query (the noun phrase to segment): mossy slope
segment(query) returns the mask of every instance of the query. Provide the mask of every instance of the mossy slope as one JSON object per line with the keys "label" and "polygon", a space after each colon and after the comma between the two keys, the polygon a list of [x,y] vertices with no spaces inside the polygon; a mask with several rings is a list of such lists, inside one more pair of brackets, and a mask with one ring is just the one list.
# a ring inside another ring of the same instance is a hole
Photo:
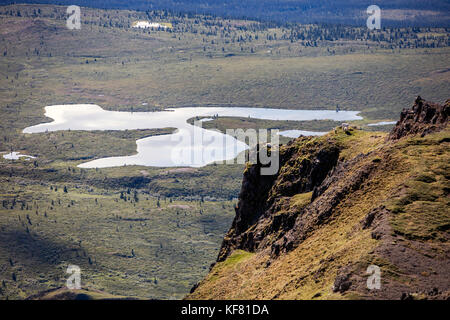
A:
{"label": "mossy slope", "polygon": [[[448,196],[449,192],[450,130],[444,125],[441,131],[424,135],[408,134],[400,139],[387,138],[383,133],[371,133],[353,129],[347,132],[337,129],[324,137],[296,140],[293,145],[299,149],[292,159],[284,163],[268,194],[279,204],[274,211],[269,210],[259,216],[255,223],[251,225],[238,236],[232,228],[224,242],[233,244],[224,256],[219,256],[219,261],[212,269],[210,273],[187,298],[194,299],[396,299],[414,298],[443,299],[449,296],[450,290],[448,260],[448,247],[450,216]],[[299,176],[296,170],[303,160],[299,157],[309,144],[319,145],[321,149],[334,145],[340,149],[338,162],[323,181],[313,188],[312,195],[302,190],[296,194],[288,194],[279,186]],[[367,267],[375,264],[381,269],[381,289],[369,290],[367,286]],[[274,232],[273,225],[278,215],[288,215],[296,221],[285,230]],[[225,267],[235,256],[236,248],[253,252],[244,261],[236,265],[232,269]],[[256,238],[262,233],[265,237],[255,246],[248,245],[249,233]]]}

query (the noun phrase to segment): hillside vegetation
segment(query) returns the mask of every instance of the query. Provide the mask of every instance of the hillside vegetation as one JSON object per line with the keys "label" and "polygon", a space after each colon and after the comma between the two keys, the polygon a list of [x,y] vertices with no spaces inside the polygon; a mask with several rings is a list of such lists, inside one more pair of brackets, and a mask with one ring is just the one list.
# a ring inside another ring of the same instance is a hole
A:
{"label": "hillside vegetation", "polygon": [[[216,263],[207,277],[194,289],[187,299],[448,299],[450,295],[449,240],[450,212],[449,194],[450,132],[447,125],[450,114],[450,100],[443,106],[423,101],[420,96],[412,109],[403,111],[400,120],[390,135],[365,132],[352,128],[347,131],[338,129],[323,137],[298,139],[280,149],[282,167],[276,177],[259,176],[260,165],[248,166],[245,172],[235,218],[231,228],[225,237]],[[381,288],[369,290],[366,284],[369,274],[365,273],[370,265],[377,265],[381,271]]]}

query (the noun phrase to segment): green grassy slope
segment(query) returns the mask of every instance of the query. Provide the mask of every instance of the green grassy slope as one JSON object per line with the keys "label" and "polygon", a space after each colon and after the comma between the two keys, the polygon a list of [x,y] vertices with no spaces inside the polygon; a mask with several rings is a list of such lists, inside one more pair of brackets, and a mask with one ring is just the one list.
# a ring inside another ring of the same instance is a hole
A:
{"label": "green grassy slope", "polygon": [[233,202],[215,202],[181,201],[163,198],[159,199],[139,191],[136,202],[134,191],[94,188],[84,185],[68,185],[66,194],[64,190],[65,185],[55,184],[18,177],[2,177],[0,217],[0,260],[2,265],[0,290],[2,298],[19,299],[52,288],[64,287],[67,277],[66,270],[69,265],[79,265],[82,271],[82,286],[107,292],[115,295],[162,299],[181,298],[199,278],[207,272],[209,265],[214,259],[223,234],[231,222]]}
{"label": "green grassy slope", "polygon": [[[305,222],[297,225],[298,230],[280,230],[278,245],[283,243],[283,239],[297,243],[291,250],[277,254],[273,251],[275,241],[270,238],[276,236],[276,227],[270,224],[270,217],[263,218],[250,227],[249,231],[256,235],[267,232],[263,241],[267,245],[251,252],[235,249],[223,262],[218,262],[207,276],[187,299],[403,299],[445,299],[449,297],[448,262],[448,247],[450,215],[448,199],[449,183],[448,169],[449,157],[449,129],[422,137],[407,137],[397,142],[387,141],[382,133],[372,134],[354,130],[348,135],[339,130],[327,136],[297,143],[299,148],[316,140],[337,143],[343,147],[339,158],[348,162],[348,166],[333,172],[339,176],[323,194],[312,202],[310,193],[299,194],[292,197],[280,196],[278,210],[273,213],[274,219],[280,215],[296,215]],[[381,290],[369,290],[366,284],[368,276],[366,272],[369,265],[377,265],[381,271]],[[291,161],[282,168],[282,172],[295,169],[296,162]],[[316,211],[308,208],[316,208],[323,217],[310,225]],[[328,202],[333,203],[330,214],[324,214]],[[346,185],[351,186],[350,192],[343,191]],[[344,174],[339,174],[339,170],[344,170]]]}

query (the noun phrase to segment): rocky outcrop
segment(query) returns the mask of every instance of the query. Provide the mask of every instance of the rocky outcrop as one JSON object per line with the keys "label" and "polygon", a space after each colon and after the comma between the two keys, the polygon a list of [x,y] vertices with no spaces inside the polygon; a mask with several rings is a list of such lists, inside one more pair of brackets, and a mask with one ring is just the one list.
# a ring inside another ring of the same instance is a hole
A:
{"label": "rocky outcrop", "polygon": [[[370,161],[364,163],[367,156],[361,154],[350,161],[342,161],[333,169],[322,183],[314,189],[312,196],[312,202],[302,210],[302,214],[297,217],[293,227],[284,234],[283,237],[272,245],[272,257],[274,258],[282,252],[287,252],[297,247],[299,243],[306,239],[309,234],[326,222],[332,215],[336,207],[351,193],[357,191],[370,176],[373,171],[377,169],[377,163]],[[359,165],[362,161],[364,165]]]}
{"label": "rocky outcrop", "polygon": [[[196,287],[188,298],[261,298],[280,299],[328,297],[332,299],[345,296],[373,299],[447,299],[450,295],[450,277],[448,245],[448,193],[448,145],[450,141],[447,129],[450,99],[443,106],[425,101],[418,97],[412,109],[402,111],[400,120],[389,135],[374,134],[349,128],[338,128],[325,137],[301,137],[280,148],[280,169],[274,177],[260,175],[261,164],[248,165],[245,171],[235,219],[222,244],[218,258],[218,265],[213,267],[209,276]],[[380,268],[383,277],[381,289],[373,290],[368,288],[368,267],[374,265]],[[251,253],[241,263],[234,255],[237,248]],[[443,129],[444,134],[431,135]]]}
{"label": "rocky outcrop", "polygon": [[[254,251],[259,248],[264,248],[270,245],[286,232],[291,229],[297,216],[302,213],[290,208],[289,200],[293,195],[310,192],[320,185],[330,171],[336,165],[339,155],[339,147],[331,141],[318,142],[311,138],[303,137],[285,146],[280,149],[280,169],[277,175],[269,176],[261,175],[261,164],[249,165],[244,173],[242,186],[237,207],[235,209],[236,215],[231,228],[225,237],[219,254],[218,261],[222,261],[235,249],[243,249],[249,251]],[[282,212],[285,214],[275,214]]]}
{"label": "rocky outcrop", "polygon": [[[234,249],[241,249],[252,252],[270,247],[273,256],[296,247],[308,234],[327,220],[332,214],[333,210],[348,194],[357,190],[377,167],[377,161],[363,162],[368,155],[362,154],[348,161],[338,161],[341,146],[338,141],[331,138],[324,140],[308,137],[302,137],[280,148],[280,170],[276,176],[264,176],[260,174],[261,164],[249,165],[245,170],[238,204],[235,209],[236,215],[231,228],[225,237],[218,256],[218,261],[223,261]],[[450,111],[450,99],[443,105],[425,101],[418,97],[412,108],[403,110],[397,124],[389,135],[389,140],[396,140],[406,136],[417,134],[423,136],[429,133],[441,130],[447,125]],[[300,210],[291,207],[290,200],[293,195],[312,192],[311,202]],[[351,135],[351,131],[345,130],[347,135]]]}
{"label": "rocky outcrop", "polygon": [[419,134],[424,137],[427,134],[441,130],[447,125],[450,114],[450,99],[443,105],[430,102],[424,100],[419,96],[415,101],[414,106],[410,109],[404,109],[401,113],[399,120],[389,136],[390,139],[395,140],[403,137],[409,135]]}

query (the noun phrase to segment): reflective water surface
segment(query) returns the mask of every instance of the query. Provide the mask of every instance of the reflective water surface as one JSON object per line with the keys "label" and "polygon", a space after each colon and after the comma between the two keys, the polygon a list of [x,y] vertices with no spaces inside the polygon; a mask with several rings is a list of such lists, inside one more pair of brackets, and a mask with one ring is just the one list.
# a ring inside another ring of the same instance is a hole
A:
{"label": "reflective water surface", "polygon": [[28,155],[24,155],[19,153],[21,152],[13,152],[3,155],[3,158],[10,160],[18,160],[23,157],[27,159],[24,160],[28,160],[36,158],[35,157]]}
{"label": "reflective water surface", "polygon": [[83,163],[78,167],[87,168],[99,168],[129,165],[137,165],[163,167],[187,166],[200,167],[213,162],[233,159],[241,152],[249,148],[246,144],[237,140],[233,137],[219,132],[204,129],[191,125],[186,122],[189,118],[197,117],[245,117],[270,120],[292,120],[296,121],[317,120],[327,120],[346,121],[363,119],[358,115],[359,111],[303,110],[294,110],[263,108],[229,107],[188,107],[167,109],[159,112],[129,112],[107,111],[97,105],[87,104],[78,104],[74,105],[55,105],[45,107],[45,115],[54,121],[40,124],[23,129],[23,133],[33,133],[63,130],[121,130],[152,129],[173,127],[178,129],[174,134],[155,136],[137,140],[137,154],[129,156],[104,158]]}

